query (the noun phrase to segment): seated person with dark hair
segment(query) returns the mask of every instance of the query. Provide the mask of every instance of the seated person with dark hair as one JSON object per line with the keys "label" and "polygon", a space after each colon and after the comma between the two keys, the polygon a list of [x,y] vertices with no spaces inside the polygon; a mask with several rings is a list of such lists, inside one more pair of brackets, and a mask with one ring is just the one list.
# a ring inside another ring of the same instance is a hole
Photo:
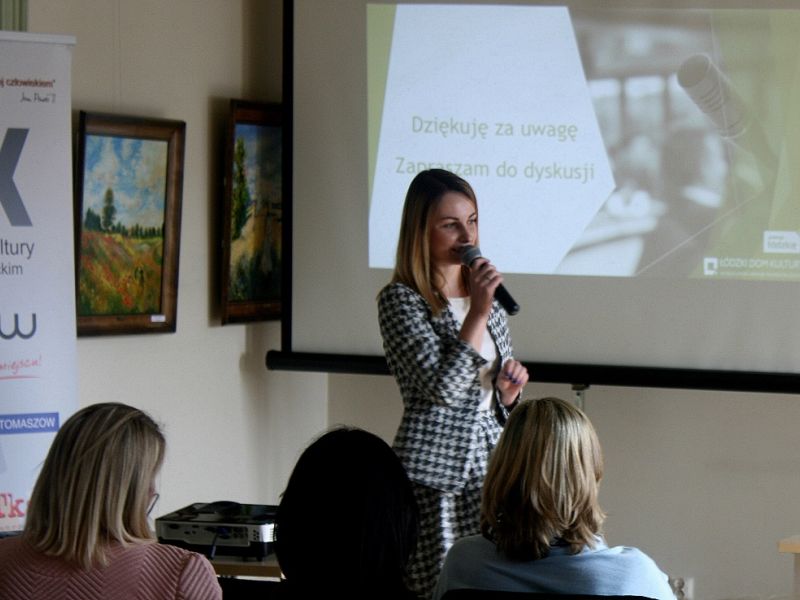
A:
{"label": "seated person with dark hair", "polygon": [[675,600],[667,578],[650,558],[636,548],[621,546],[609,548],[600,534],[604,515],[598,503],[598,489],[603,470],[601,449],[594,428],[586,415],[572,404],[556,398],[523,401],[513,409],[490,461],[482,495],[481,534],[457,540],[446,557],[434,596],[439,599],[450,589],[473,589],[560,594],[617,595],[642,596],[660,600]]}
{"label": "seated person with dark hair", "polygon": [[337,428],[322,435],[305,450],[297,462],[280,502],[276,519],[276,554],[286,580],[284,593],[293,598],[360,598],[409,599],[415,597],[405,585],[406,566],[416,543],[418,528],[418,514],[411,484],[401,463],[389,445],[374,434],[355,428]]}

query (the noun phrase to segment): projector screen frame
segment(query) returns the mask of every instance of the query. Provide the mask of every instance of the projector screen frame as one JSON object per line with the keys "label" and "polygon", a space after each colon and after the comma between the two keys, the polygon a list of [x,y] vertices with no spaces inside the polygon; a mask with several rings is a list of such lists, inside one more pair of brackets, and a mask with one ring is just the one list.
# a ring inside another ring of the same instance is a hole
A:
{"label": "projector screen frame", "polygon": [[[593,385],[777,393],[800,393],[800,373],[672,368],[524,361],[533,382],[571,384],[575,389],[589,387]],[[265,356],[266,369],[274,370],[372,375],[390,375],[384,356],[337,353],[295,352],[292,343],[292,321],[293,317],[292,294],[292,251],[284,252],[283,263],[281,338],[281,350],[269,350]],[[293,191],[294,71],[294,0],[283,0],[283,116],[284,120],[282,193],[284,201],[282,231],[284,248],[293,248]],[[688,0],[674,3],[675,7],[702,8],[705,3]],[[731,8],[746,7],[749,3],[742,0],[730,0],[721,4]],[[792,2],[776,0],[770,6],[777,8],[792,7]],[[630,4],[624,1],[609,3],[613,6]]]}
{"label": "projector screen frame", "polygon": [[[800,392],[800,377],[793,374],[691,369],[679,369],[534,362],[523,361],[531,376],[530,382],[547,383],[562,383],[583,389],[595,386],[658,388],[794,394]],[[391,375],[385,358],[381,356],[296,352],[270,350],[266,356],[266,368],[272,370],[369,375]]]}

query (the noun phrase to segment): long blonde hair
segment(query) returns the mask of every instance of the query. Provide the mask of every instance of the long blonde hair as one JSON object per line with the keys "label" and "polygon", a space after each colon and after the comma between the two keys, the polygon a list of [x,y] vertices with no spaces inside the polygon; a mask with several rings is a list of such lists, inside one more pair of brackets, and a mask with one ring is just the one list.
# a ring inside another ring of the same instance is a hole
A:
{"label": "long blonde hair", "polygon": [[24,537],[37,550],[86,568],[107,563],[106,551],[111,542],[136,543],[152,540],[153,536],[147,520],[147,510],[153,494],[154,479],[163,461],[165,440],[157,424],[141,410],[120,403],[103,403],[89,406],[77,412],[64,423],[55,437],[43,465],[29,502]]}
{"label": "long blonde hair", "polygon": [[598,503],[598,490],[603,471],[602,451],[593,426],[584,413],[572,404],[558,398],[545,398],[536,400],[523,400],[512,412],[490,461],[483,489],[481,525],[482,534],[494,541],[501,552],[512,559],[528,560],[546,557],[552,543],[567,544],[574,555],[586,546],[593,547],[605,517]]}
{"label": "long blonde hair", "polygon": [[431,263],[430,256],[430,216],[445,193],[452,191],[463,194],[471,201],[475,208],[476,214],[478,209],[476,196],[470,184],[460,177],[444,169],[431,169],[417,173],[410,184],[405,198],[398,241],[395,266],[392,281],[403,283],[418,292],[432,308],[434,314],[438,315],[447,304],[447,300],[442,290],[443,282]]}

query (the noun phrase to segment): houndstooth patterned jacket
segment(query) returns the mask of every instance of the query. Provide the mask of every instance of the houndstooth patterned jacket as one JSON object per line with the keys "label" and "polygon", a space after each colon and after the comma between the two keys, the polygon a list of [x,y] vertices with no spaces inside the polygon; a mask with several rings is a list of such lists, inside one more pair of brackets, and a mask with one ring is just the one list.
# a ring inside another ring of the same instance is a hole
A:
{"label": "houndstooth patterned jacket", "polygon": [[[460,327],[449,309],[445,308],[438,317],[433,317],[431,307],[420,295],[404,284],[394,283],[383,288],[378,299],[379,323],[388,364],[398,383],[404,403],[404,414],[394,441],[394,448],[404,464],[410,478],[418,483],[446,492],[458,492],[464,487],[479,444],[484,443],[480,438],[477,416],[481,394],[478,370],[487,362],[472,346],[458,338]],[[506,314],[495,300],[488,321],[488,330],[497,347],[501,365],[513,355]],[[495,411],[499,427],[503,425],[508,414],[496,395]]]}

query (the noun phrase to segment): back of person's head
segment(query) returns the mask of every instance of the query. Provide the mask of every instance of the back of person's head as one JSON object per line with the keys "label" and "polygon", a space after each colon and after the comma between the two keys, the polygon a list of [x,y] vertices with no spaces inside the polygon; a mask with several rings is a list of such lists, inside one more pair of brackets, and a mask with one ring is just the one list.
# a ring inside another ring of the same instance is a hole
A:
{"label": "back of person's head", "polygon": [[501,552],[512,559],[531,560],[547,556],[552,543],[568,544],[572,553],[576,553],[586,546],[593,547],[605,517],[598,503],[598,489],[603,470],[602,452],[594,428],[585,414],[571,403],[555,398],[522,401],[513,409],[489,464],[483,492],[481,527],[483,534],[493,540]]}
{"label": "back of person's head", "polygon": [[316,589],[338,590],[352,597],[362,596],[391,597],[404,594],[405,569],[416,542],[418,527],[418,514],[411,484],[400,461],[388,444],[375,435],[357,428],[336,428],[322,435],[302,453],[292,473],[279,505],[276,521],[276,554],[290,589],[310,591]]}
{"label": "back of person's head", "polygon": [[106,550],[111,542],[133,543],[154,539],[147,518],[148,507],[154,494],[154,479],[161,465],[165,449],[165,439],[158,426],[147,414],[133,407],[117,403],[103,403],[89,406],[75,413],[61,426],[50,448],[30,498],[24,536],[35,549],[86,568],[106,562]]}
{"label": "back of person's head", "polygon": [[456,192],[465,196],[472,202],[477,213],[477,200],[474,190],[466,180],[446,170],[440,169],[429,169],[418,173],[411,182],[407,191],[404,203],[398,240],[393,281],[404,283],[422,295],[434,309],[438,313],[447,303],[441,296],[436,294],[438,290],[430,259],[430,217],[442,197],[448,192]]}

